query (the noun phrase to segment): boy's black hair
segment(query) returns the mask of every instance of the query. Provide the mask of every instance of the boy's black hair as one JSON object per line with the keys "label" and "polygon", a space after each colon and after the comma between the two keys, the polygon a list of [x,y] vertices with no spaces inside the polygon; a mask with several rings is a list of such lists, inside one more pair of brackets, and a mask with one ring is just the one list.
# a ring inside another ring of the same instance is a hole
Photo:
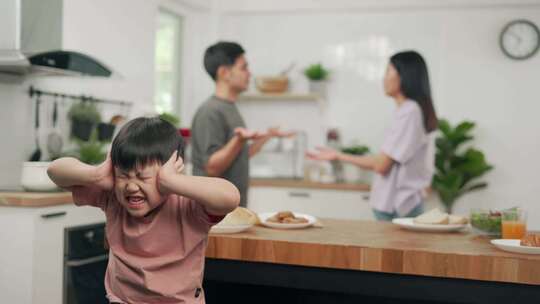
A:
{"label": "boy's black hair", "polygon": [[245,53],[244,49],[237,43],[233,42],[220,41],[206,49],[204,57],[204,66],[206,70],[213,80],[216,81],[217,79],[217,71],[220,66],[229,66],[234,65],[236,59]]}
{"label": "boy's black hair", "polygon": [[164,164],[171,156],[174,151],[178,151],[178,156],[183,158],[185,144],[183,139],[176,128],[168,122],[157,117],[140,117],[132,120],[125,124],[114,139],[112,143],[111,154],[112,165],[126,171],[154,163]]}

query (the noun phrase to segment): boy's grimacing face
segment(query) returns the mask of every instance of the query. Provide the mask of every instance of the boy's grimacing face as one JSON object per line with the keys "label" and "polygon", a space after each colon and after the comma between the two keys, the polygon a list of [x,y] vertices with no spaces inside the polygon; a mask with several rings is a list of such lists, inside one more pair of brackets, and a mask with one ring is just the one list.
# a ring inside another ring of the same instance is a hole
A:
{"label": "boy's grimacing face", "polygon": [[165,198],[160,194],[158,187],[158,174],[161,167],[160,163],[153,163],[145,166],[136,168],[129,171],[125,171],[117,167],[114,167],[114,189],[116,197],[120,204],[127,210],[129,214],[135,217],[143,217],[155,208],[162,204]]}

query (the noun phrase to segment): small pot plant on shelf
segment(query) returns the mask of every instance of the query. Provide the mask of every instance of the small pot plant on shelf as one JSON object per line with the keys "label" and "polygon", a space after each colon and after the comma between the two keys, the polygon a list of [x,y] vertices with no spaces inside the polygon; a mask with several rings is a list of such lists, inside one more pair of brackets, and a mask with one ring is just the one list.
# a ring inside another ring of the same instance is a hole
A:
{"label": "small pot plant on shelf", "polygon": [[307,67],[304,71],[304,75],[308,78],[309,82],[309,92],[317,94],[321,96],[326,96],[326,85],[329,74],[329,71],[320,63],[316,63],[318,64],[313,64]]}
{"label": "small pot plant on shelf", "polygon": [[87,101],[81,101],[81,102],[73,104],[70,108],[68,112],[68,117],[71,122],[71,137],[79,139],[85,141],[89,140],[91,134],[96,125],[101,122],[101,115],[97,108],[95,102]]}
{"label": "small pot plant on shelf", "polygon": [[443,119],[439,121],[438,127],[440,134],[436,140],[436,150],[435,163],[436,171],[432,181],[432,186],[438,195],[447,212],[451,213],[456,200],[465,194],[473,191],[486,188],[488,184],[477,180],[494,168],[486,160],[483,152],[472,147],[464,147],[464,144],[471,142],[474,138],[471,133],[476,124],[469,121],[463,121],[454,127],[446,120]]}
{"label": "small pot plant on shelf", "polygon": [[[346,182],[357,183],[369,183],[371,179],[371,174],[369,171],[349,163],[344,163],[343,165],[344,173],[344,177]],[[369,146],[361,145],[350,145],[352,146],[347,146],[340,149],[342,153],[353,155],[360,156],[364,155],[370,152]]]}

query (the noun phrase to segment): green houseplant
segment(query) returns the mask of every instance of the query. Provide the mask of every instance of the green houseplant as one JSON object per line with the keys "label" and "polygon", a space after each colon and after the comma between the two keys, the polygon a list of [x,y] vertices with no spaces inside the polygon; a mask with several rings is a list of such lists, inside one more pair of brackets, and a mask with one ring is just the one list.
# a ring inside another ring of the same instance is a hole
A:
{"label": "green houseplant", "polygon": [[89,140],[92,131],[97,124],[101,122],[101,115],[97,108],[95,102],[81,101],[81,102],[73,104],[70,108],[68,112],[68,117],[71,121],[71,136],[85,141]]}
{"label": "green houseplant", "polygon": [[352,145],[354,146],[350,146],[341,148],[341,152],[354,155],[363,155],[369,153],[370,150],[369,147],[368,147],[364,145]]}
{"label": "green houseplant", "polygon": [[326,96],[326,81],[330,72],[320,63],[316,64],[312,64],[307,67],[304,71],[304,75],[309,79],[309,90],[310,92],[318,94],[322,96]]}
{"label": "green houseplant", "polygon": [[91,141],[79,142],[78,157],[80,161],[89,164],[94,165],[102,163],[106,157],[106,150],[105,148],[106,144],[102,142],[95,140],[89,140]]}
{"label": "green houseplant", "polygon": [[[350,163],[346,162],[342,163],[343,167],[343,172],[344,178],[346,182],[355,183],[369,183],[371,178],[371,174],[369,171],[356,166]],[[343,153],[359,156],[367,154],[370,150],[368,146],[364,145],[357,145],[352,145],[343,147],[339,150]]]}
{"label": "green houseplant", "polygon": [[72,138],[77,148],[62,153],[62,156],[67,157],[73,157],[78,159],[82,162],[87,164],[94,165],[102,163],[106,159],[107,149],[106,151],[107,142],[99,141],[97,129],[93,129],[91,133],[88,140],[83,140],[76,138]]}
{"label": "green houseplant", "polygon": [[328,75],[329,75],[329,71],[325,68],[319,63],[315,64],[312,64],[305,69],[304,73],[307,78],[312,81],[319,81],[326,80]]}
{"label": "green houseplant", "polygon": [[438,128],[440,132],[440,136],[436,140],[436,152],[435,163],[436,171],[432,181],[432,187],[437,193],[447,212],[451,213],[454,204],[458,198],[469,192],[488,187],[486,182],[476,181],[494,167],[486,162],[484,153],[472,147],[464,147],[464,144],[473,140],[474,138],[471,133],[476,124],[469,121],[463,121],[453,128],[447,120],[439,120]]}
{"label": "green houseplant", "polygon": [[177,128],[179,128],[180,122],[179,118],[175,115],[171,113],[167,112],[164,112],[159,115],[159,118],[166,121],[170,123]]}

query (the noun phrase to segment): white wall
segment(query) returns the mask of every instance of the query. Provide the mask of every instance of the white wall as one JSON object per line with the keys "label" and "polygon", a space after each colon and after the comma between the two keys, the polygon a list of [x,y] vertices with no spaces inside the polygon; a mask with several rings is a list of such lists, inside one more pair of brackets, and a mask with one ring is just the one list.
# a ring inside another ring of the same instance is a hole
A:
{"label": "white wall", "polygon": [[[2,149],[0,161],[0,189],[14,189],[19,187],[21,165],[30,155],[34,148],[33,115],[34,104],[29,100],[26,91],[30,85],[48,90],[130,101],[135,103],[130,115],[137,115],[153,109],[154,79],[154,56],[155,36],[158,8],[162,6],[184,17],[184,72],[182,100],[186,104],[184,116],[195,110],[190,102],[199,91],[204,90],[206,95],[208,83],[194,81],[195,77],[203,78],[202,66],[197,63],[202,62],[202,51],[207,43],[206,39],[212,39],[216,36],[210,32],[209,1],[196,2],[189,0],[116,0],[112,1],[102,0],[89,1],[81,0],[64,1],[63,22],[63,48],[83,52],[98,59],[119,73],[121,77],[103,79],[95,78],[39,78],[29,77],[22,83],[0,83],[0,100],[2,107],[0,114],[0,139],[2,143]],[[112,106],[102,109],[110,115],[126,110]],[[44,127],[40,131],[42,150],[45,150],[45,140],[48,130]],[[42,123],[46,123],[51,114],[46,115],[46,105],[42,105]],[[182,124],[189,125],[187,117]],[[62,111],[67,111],[67,105]]]}
{"label": "white wall", "polygon": [[[326,112],[314,104],[264,105],[262,112],[253,104],[240,105],[249,126],[259,129],[276,124],[307,128],[312,145],[323,142],[323,126],[336,126],[341,129],[345,144],[357,140],[377,148],[393,107],[392,100],[382,95],[381,76],[389,54],[402,49],[413,48],[422,52],[428,61],[438,113],[454,122],[467,118],[478,122],[476,142],[496,168],[486,179],[490,184],[489,189],[464,197],[457,205],[456,212],[466,212],[471,206],[499,207],[522,205],[530,211],[531,226],[540,230],[540,205],[536,204],[535,183],[540,164],[532,157],[540,152],[540,143],[537,139],[538,122],[533,115],[538,111],[536,81],[540,76],[540,54],[524,62],[511,61],[503,56],[496,43],[503,24],[515,18],[528,18],[540,25],[540,3],[530,0],[505,0],[443,1],[411,0],[405,3],[393,0],[360,2],[351,0],[319,1],[297,0],[256,1],[136,0],[94,1],[66,0],[64,41],[66,48],[83,51],[99,58],[122,75],[123,79],[29,79],[23,84],[0,84],[0,101],[4,107],[0,114],[0,137],[3,149],[0,161],[0,188],[19,187],[20,165],[33,151],[33,105],[24,92],[31,83],[43,88],[133,101],[140,106],[133,114],[148,108],[153,98],[153,64],[154,32],[158,5],[163,5],[185,16],[185,44],[182,117],[183,125],[188,126],[197,107],[212,91],[213,84],[202,68],[202,55],[206,47],[219,38],[239,41],[245,46],[252,71],[256,75],[278,72],[294,60],[299,68],[320,60],[332,69]],[[298,67],[291,75],[293,91],[306,91],[307,84]]]}
{"label": "white wall", "polygon": [[[402,49],[416,49],[424,55],[429,65],[436,106],[439,115],[455,122],[468,118],[478,123],[476,145],[483,150],[496,169],[485,178],[490,184],[489,189],[462,197],[456,206],[456,212],[467,213],[470,207],[505,207],[520,205],[529,209],[531,228],[540,229],[540,210],[535,189],[540,163],[533,158],[540,153],[540,142],[538,138],[539,123],[535,116],[539,110],[537,82],[540,77],[540,54],[526,61],[518,62],[505,58],[498,46],[498,36],[505,23],[517,18],[528,18],[540,26],[540,3],[536,1],[438,1],[437,5],[423,1],[409,1],[410,5],[400,5],[397,1],[366,2],[338,1],[333,3],[320,1],[276,1],[270,6],[260,2],[236,0],[222,3],[219,30],[220,38],[238,41],[245,47],[252,72],[256,75],[276,73],[294,60],[301,68],[312,62],[321,61],[332,69],[332,74],[327,101],[329,109],[326,114],[317,116],[316,111],[307,111],[305,116],[299,116],[296,105],[290,104],[290,111],[283,105],[260,105],[263,110],[257,114],[256,105],[240,105],[249,125],[256,128],[275,123],[276,117],[285,124],[297,124],[300,118],[308,130],[318,127],[316,119],[322,119],[325,125],[340,127],[345,144],[357,140],[375,148],[380,145],[383,132],[393,108],[393,101],[382,94],[382,77],[389,55]],[[291,76],[294,91],[306,91],[306,81],[298,68]],[[323,142],[321,133],[319,138],[311,138],[311,145]]]}

